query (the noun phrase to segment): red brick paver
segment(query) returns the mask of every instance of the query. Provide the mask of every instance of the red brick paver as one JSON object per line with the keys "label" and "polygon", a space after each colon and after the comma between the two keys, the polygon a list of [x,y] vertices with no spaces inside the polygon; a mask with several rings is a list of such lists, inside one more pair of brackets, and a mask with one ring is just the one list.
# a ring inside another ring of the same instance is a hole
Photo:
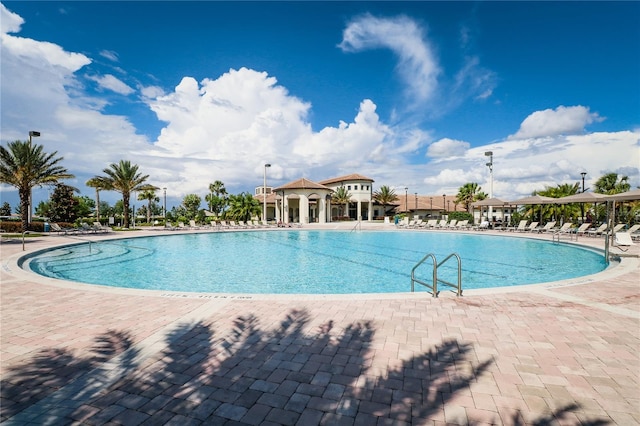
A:
{"label": "red brick paver", "polygon": [[[409,294],[381,296],[167,297],[155,292],[104,289],[73,284],[61,286],[17,270],[14,261],[22,246],[3,243],[1,279],[1,420],[9,424],[216,424],[291,425],[330,424],[510,424],[537,423],[578,424],[595,422],[624,425],[640,424],[640,287],[638,258],[626,258],[620,268],[576,286],[537,285],[510,292],[466,292],[463,298],[443,293],[440,298]],[[52,237],[30,242],[28,249],[50,245]]]}

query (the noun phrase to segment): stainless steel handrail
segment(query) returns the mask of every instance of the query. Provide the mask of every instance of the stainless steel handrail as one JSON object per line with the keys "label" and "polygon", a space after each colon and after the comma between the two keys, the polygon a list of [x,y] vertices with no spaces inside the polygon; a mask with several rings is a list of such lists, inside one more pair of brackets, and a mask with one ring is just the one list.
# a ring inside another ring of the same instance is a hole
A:
{"label": "stainless steel handrail", "polygon": [[355,230],[359,228],[360,232],[361,230],[361,222],[362,221],[358,220],[354,227],[350,230],[350,232],[354,232]]}
{"label": "stainless steel handrail", "polygon": [[[439,263],[433,253],[429,253],[420,260],[411,270],[411,292],[415,292],[415,283],[421,284],[431,290],[432,297],[438,297],[439,294],[438,287],[439,282],[446,286],[456,289],[456,295],[461,297],[462,293],[461,266],[461,257],[456,253],[452,253]],[[452,283],[439,278],[437,272],[439,267],[453,257],[457,258],[457,272],[458,280],[457,284]],[[431,258],[433,263],[432,284],[420,280],[415,277],[415,270],[429,258]]]}

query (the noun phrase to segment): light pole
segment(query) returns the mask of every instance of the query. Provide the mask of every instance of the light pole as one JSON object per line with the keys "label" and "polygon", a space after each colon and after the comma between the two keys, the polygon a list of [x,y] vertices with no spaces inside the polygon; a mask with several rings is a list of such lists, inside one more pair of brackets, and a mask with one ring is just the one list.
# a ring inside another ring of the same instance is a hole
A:
{"label": "light pole", "polygon": [[[490,179],[489,198],[493,198],[493,152],[491,151],[487,151],[483,154],[488,157],[489,157],[489,162],[486,163],[486,166],[489,167],[490,175]],[[488,220],[491,221],[493,212],[492,211],[492,206],[488,206]]]}
{"label": "light pole", "polygon": [[405,187],[405,212],[408,212],[408,187]]}
{"label": "light pole", "polygon": [[415,192],[415,207],[416,213],[417,215],[418,205],[418,194],[419,193]]}
{"label": "light pole", "polygon": [[167,214],[166,207],[166,194],[167,188],[165,187],[163,187],[163,212],[164,224],[165,228],[167,225],[167,221],[166,212]]}
{"label": "light pole", "polygon": [[429,217],[431,217],[433,213],[433,197],[430,197],[430,212]]}
{"label": "light pole", "polygon": [[443,194],[443,217],[446,210],[446,194]]}
{"label": "light pole", "polygon": [[[32,188],[30,188],[29,200],[28,205],[28,223],[31,224],[33,215],[32,210],[33,210],[32,193]],[[39,131],[29,131],[29,149],[31,149],[32,143],[32,137],[40,137],[40,134],[41,135]]]}
{"label": "light pole", "polygon": [[266,197],[267,197],[266,190],[266,176],[267,168],[271,168],[271,164],[267,163],[265,164],[264,165],[264,171],[263,192],[263,224],[266,225],[267,223],[267,216]]}
{"label": "light pole", "polygon": [[[586,192],[585,191],[585,178],[587,174],[586,172],[581,172],[582,184],[582,193]],[[582,222],[583,224],[585,220],[584,209],[584,203],[581,203],[581,210]]]}

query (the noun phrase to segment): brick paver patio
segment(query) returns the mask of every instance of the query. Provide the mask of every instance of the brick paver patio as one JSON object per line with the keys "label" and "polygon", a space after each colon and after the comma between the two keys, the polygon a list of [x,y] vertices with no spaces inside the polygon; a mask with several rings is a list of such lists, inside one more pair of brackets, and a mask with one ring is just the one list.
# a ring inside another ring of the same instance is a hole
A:
{"label": "brick paver patio", "polygon": [[[77,424],[146,425],[171,424],[253,425],[566,424],[640,424],[640,258],[628,256],[619,266],[575,285],[535,285],[512,291],[467,291],[461,299],[444,292],[437,300],[424,294],[337,296],[258,296],[190,295],[115,289],[66,283],[58,284],[18,269],[14,261],[22,251],[21,243],[2,243],[0,369],[2,378],[0,422],[8,425]],[[27,251],[63,242],[64,238],[44,237],[26,243]]]}

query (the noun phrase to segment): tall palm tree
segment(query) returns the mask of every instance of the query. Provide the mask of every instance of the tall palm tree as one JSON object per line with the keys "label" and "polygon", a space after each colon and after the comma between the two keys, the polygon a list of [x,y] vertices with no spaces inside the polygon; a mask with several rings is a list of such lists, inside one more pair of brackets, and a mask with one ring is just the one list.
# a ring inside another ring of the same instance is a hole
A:
{"label": "tall palm tree", "polygon": [[138,165],[133,165],[127,160],[122,160],[118,163],[112,163],[109,167],[104,169],[105,176],[97,176],[93,178],[98,180],[104,189],[116,191],[121,193],[123,198],[123,227],[128,229],[129,223],[129,212],[130,196],[131,192],[136,191],[155,190],[159,188],[145,183],[149,176],[140,174],[138,170]]}
{"label": "tall palm tree", "polygon": [[474,183],[467,183],[460,187],[458,193],[454,202],[456,204],[461,203],[464,205],[467,212],[471,213],[471,205],[473,202],[481,200],[486,198],[486,194],[481,191],[481,187],[477,183],[473,182]]}
{"label": "tall palm tree", "polygon": [[228,216],[236,220],[243,221],[248,221],[254,216],[260,215],[262,211],[262,208],[258,200],[249,193],[243,193],[236,195],[231,195],[229,198],[229,209],[227,213]]}
{"label": "tall palm tree", "polygon": [[34,145],[26,141],[16,141],[8,143],[7,147],[0,146],[0,182],[16,187],[19,194],[22,230],[26,231],[30,225],[29,220],[30,198],[33,187],[47,185],[55,185],[62,179],[74,178],[72,174],[68,173],[67,169],[58,164],[63,160],[63,157],[57,157],[57,151],[48,154],[43,151],[43,145]]}
{"label": "tall palm tree", "polygon": [[594,192],[599,193],[611,195],[624,192],[629,191],[631,186],[628,182],[628,176],[620,176],[616,173],[609,173],[600,177],[595,183],[595,188]]}
{"label": "tall palm tree", "polygon": [[154,188],[156,189],[151,189],[145,190],[139,193],[137,199],[142,201],[143,200],[148,200],[147,211],[147,223],[150,223],[151,219],[151,208],[153,202],[159,202],[159,198],[154,191],[159,188]]}
{"label": "tall palm tree", "polygon": [[223,182],[217,179],[214,183],[209,184],[209,188],[210,194],[204,197],[209,206],[209,210],[217,216],[218,216],[224,207],[226,200],[227,192]]}
{"label": "tall palm tree", "polygon": [[[553,204],[545,205],[543,215],[542,213],[543,220],[545,219],[554,218],[558,220],[563,219],[563,221],[571,220],[574,217],[580,216],[580,212],[579,205],[575,203],[571,204],[561,204],[557,205]],[[544,190],[536,191],[532,195],[541,195],[556,198],[560,198],[572,195],[578,193],[580,187],[578,183],[573,184],[561,184],[554,187],[546,187]],[[525,212],[525,214],[533,214],[533,210]],[[535,206],[528,206],[532,210]],[[542,205],[540,208],[543,209]]]}
{"label": "tall palm tree", "polygon": [[334,192],[331,196],[331,201],[338,204],[339,212],[339,216],[343,217],[343,206],[348,205],[351,199],[351,195],[348,191],[344,186],[339,186]]}
{"label": "tall palm tree", "polygon": [[94,188],[96,192],[96,218],[99,222],[100,218],[100,201],[99,194],[100,190],[106,189],[102,186],[103,182],[99,179],[95,178],[91,178],[86,182],[86,186]]}
{"label": "tall palm tree", "polygon": [[383,204],[383,216],[386,216],[386,206],[393,203],[398,200],[398,197],[393,189],[386,185],[382,185],[379,190],[378,190],[373,193],[373,199],[379,203]]}

